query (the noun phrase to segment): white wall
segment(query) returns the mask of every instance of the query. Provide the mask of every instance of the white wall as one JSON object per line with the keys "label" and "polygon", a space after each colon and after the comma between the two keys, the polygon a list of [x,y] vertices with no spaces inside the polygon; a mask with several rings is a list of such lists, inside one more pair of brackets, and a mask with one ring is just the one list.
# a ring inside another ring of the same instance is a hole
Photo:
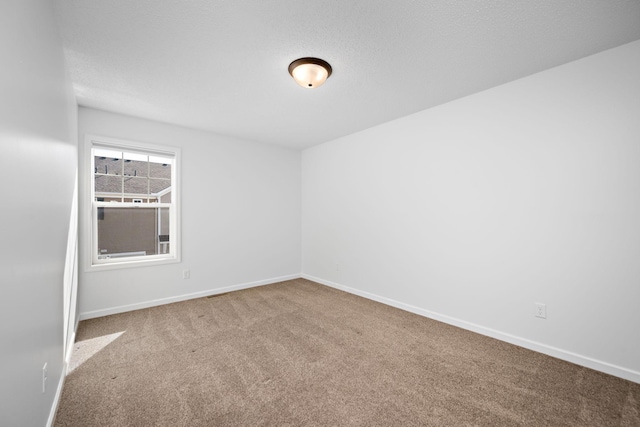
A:
{"label": "white wall", "polygon": [[[638,41],[303,151],[302,160],[303,272],[305,276],[446,321],[640,382],[640,342],[638,338],[640,287],[640,47]],[[548,319],[534,317],[534,302],[547,303]]]}
{"label": "white wall", "polygon": [[[86,108],[79,108],[79,137],[82,142],[87,134],[172,146],[181,148],[181,195],[182,263],[157,266],[131,268],[112,271],[86,272],[84,268],[89,249],[83,243],[84,230],[81,230],[79,293],[80,317],[86,318],[235,289],[300,276],[301,237],[300,152],[240,140],[214,134]],[[81,180],[79,201],[82,210],[86,200],[86,189]],[[191,279],[181,279],[184,268],[191,271]]]}
{"label": "white wall", "polygon": [[[63,344],[63,280],[77,160],[76,133],[77,111],[70,84],[65,74],[63,51],[54,21],[51,1],[3,0],[0,9],[0,51],[3,55],[0,70],[0,134],[0,180],[2,184],[2,207],[0,211],[0,280],[2,291],[0,302],[0,379],[0,425],[5,426],[43,426],[50,422],[64,371]],[[42,366],[48,364],[47,392],[42,393]]]}

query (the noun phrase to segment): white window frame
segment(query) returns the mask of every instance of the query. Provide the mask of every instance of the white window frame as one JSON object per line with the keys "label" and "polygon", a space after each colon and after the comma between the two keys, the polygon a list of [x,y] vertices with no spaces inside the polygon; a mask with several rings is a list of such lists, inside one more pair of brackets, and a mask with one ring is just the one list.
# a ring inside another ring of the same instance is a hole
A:
{"label": "white window frame", "polygon": [[[85,197],[83,221],[85,256],[86,260],[85,271],[97,271],[166,264],[180,262],[180,244],[181,240],[180,219],[180,173],[181,169],[179,148],[94,135],[86,135],[81,159],[85,182],[84,189]],[[113,202],[96,202],[94,179],[94,165],[93,148],[101,148],[159,156],[172,157],[173,161],[171,173],[171,190],[172,194],[170,203],[149,203],[115,202],[118,207],[130,207],[138,209],[150,209],[168,206],[169,210],[171,240],[168,252],[150,255],[105,259],[99,259],[97,236],[97,213],[99,207],[115,207]]]}

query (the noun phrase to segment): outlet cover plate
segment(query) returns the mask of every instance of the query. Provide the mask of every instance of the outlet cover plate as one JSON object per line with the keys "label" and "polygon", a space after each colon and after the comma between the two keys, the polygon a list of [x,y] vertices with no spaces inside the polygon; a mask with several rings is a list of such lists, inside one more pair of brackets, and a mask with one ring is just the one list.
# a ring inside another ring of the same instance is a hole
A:
{"label": "outlet cover plate", "polygon": [[535,316],[539,318],[546,319],[547,315],[547,311],[546,304],[539,303],[535,303]]}

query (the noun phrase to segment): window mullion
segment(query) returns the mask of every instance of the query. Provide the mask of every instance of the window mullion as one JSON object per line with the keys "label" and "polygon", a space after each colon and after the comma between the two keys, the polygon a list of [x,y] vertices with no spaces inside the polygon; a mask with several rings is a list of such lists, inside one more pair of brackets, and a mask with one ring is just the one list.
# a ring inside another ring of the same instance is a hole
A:
{"label": "window mullion", "polygon": [[150,174],[151,176],[150,169],[150,163],[151,163],[149,158],[147,155],[147,180],[146,178],[147,184],[147,203],[150,203],[151,194],[150,187]]}
{"label": "window mullion", "polygon": [[124,185],[125,187],[124,178],[124,152],[121,152],[121,202],[124,202],[124,198],[125,190]]}

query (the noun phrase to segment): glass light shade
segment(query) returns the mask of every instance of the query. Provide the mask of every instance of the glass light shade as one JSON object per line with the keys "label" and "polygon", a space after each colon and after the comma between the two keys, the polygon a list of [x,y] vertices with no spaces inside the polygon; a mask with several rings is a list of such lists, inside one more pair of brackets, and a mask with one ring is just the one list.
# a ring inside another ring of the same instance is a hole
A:
{"label": "glass light shade", "polygon": [[289,67],[290,74],[299,85],[305,88],[315,88],[321,86],[331,74],[332,70],[330,65],[321,59],[315,58],[301,58],[291,63]]}

